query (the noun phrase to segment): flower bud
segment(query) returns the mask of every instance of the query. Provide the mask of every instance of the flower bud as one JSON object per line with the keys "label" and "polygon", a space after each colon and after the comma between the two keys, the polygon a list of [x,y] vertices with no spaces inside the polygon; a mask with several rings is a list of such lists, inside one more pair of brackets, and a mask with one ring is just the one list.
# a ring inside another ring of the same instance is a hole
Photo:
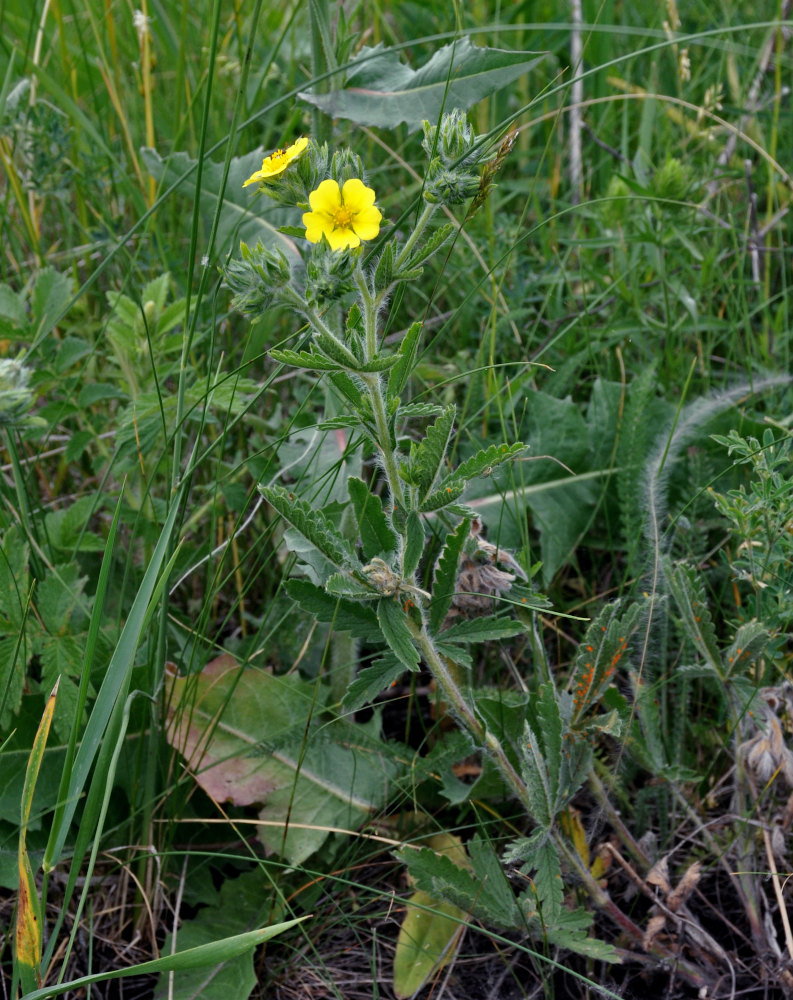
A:
{"label": "flower bud", "polygon": [[258,315],[269,307],[280,288],[287,285],[291,277],[291,269],[289,261],[280,250],[269,250],[258,243],[253,251],[243,242],[241,246],[242,259],[231,260],[224,271],[225,283],[233,292],[232,306],[247,315]]}
{"label": "flower bud", "polygon": [[344,147],[334,152],[330,166],[330,177],[336,181],[341,189],[347,180],[355,178],[364,178],[364,167],[361,158],[348,147]]}
{"label": "flower bud", "polygon": [[435,126],[425,120],[422,124],[424,135],[422,146],[429,158],[439,157],[445,166],[459,166],[469,158],[475,139],[473,131],[464,112],[455,108],[453,111],[442,116],[440,126]]}
{"label": "flower bud", "polygon": [[333,251],[324,235],[312,253],[306,265],[306,299],[311,304],[319,305],[340,298],[353,288],[352,274],[359,252],[349,248]]}
{"label": "flower bud", "polygon": [[34,393],[28,386],[31,371],[17,360],[11,359],[0,359],[0,426],[16,426],[43,423],[39,418],[33,418],[26,415],[34,400]]}
{"label": "flower bud", "polygon": [[439,166],[434,169],[430,166],[424,192],[424,199],[431,204],[443,204],[449,206],[463,203],[478,193],[480,180],[478,174],[465,169],[445,169]]}

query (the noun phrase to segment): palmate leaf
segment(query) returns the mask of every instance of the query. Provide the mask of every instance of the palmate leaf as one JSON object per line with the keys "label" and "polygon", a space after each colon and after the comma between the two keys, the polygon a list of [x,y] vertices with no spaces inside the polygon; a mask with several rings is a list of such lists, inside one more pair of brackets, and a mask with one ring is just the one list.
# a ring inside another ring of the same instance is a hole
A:
{"label": "palmate leaf", "polygon": [[374,610],[370,607],[342,597],[331,596],[323,588],[303,579],[291,579],[286,582],[287,593],[305,611],[314,616],[321,622],[330,624],[336,631],[347,631],[357,638],[367,638],[377,634],[378,628],[377,620]]}
{"label": "palmate leaf", "polygon": [[280,486],[260,486],[259,490],[266,500],[281,516],[287,522],[319,551],[330,562],[340,570],[360,569],[360,565],[347,541],[323,513]]}
{"label": "palmate leaf", "polygon": [[401,663],[411,671],[418,671],[420,659],[419,653],[413,642],[412,635],[406,619],[406,615],[398,599],[393,597],[383,598],[379,601],[377,615],[379,625],[386,642]]}
{"label": "palmate leaf", "polygon": [[377,556],[396,551],[398,540],[386,517],[380,497],[372,493],[368,486],[358,477],[349,477],[347,484],[358,524],[364,560],[368,562]]}
{"label": "palmate leaf", "polygon": [[433,598],[429,611],[429,626],[431,634],[437,634],[450,608],[456,589],[456,581],[461,554],[470,530],[470,520],[463,520],[454,531],[448,534],[444,547],[436,563],[433,590]]}

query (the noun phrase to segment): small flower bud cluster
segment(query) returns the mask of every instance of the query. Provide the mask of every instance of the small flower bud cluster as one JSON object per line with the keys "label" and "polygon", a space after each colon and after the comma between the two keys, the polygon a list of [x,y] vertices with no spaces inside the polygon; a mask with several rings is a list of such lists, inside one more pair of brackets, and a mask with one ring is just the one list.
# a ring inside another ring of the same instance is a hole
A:
{"label": "small flower bud cluster", "polygon": [[279,291],[289,284],[291,273],[290,263],[280,250],[271,250],[258,243],[252,251],[243,241],[241,247],[242,259],[231,259],[224,271],[225,283],[233,292],[232,306],[245,314],[257,316],[270,306]]}
{"label": "small flower bud cluster", "polygon": [[353,288],[353,275],[357,254],[348,248],[340,251],[333,251],[325,238],[312,254],[306,265],[306,298],[309,305],[320,305],[340,298]]}
{"label": "small flower bud cluster", "polygon": [[444,204],[449,206],[461,203],[476,195],[479,189],[478,163],[483,157],[474,147],[475,135],[464,113],[456,109],[451,113],[443,115],[439,127],[427,121],[423,122],[424,137],[421,145],[430,159],[424,194],[425,200],[432,204]]}

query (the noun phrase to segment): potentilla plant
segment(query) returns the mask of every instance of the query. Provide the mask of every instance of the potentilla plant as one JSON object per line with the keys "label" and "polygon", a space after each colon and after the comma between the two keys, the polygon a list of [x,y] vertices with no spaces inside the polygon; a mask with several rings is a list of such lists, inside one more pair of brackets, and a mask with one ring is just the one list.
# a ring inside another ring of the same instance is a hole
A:
{"label": "potentilla plant", "polygon": [[[468,217],[480,206],[515,137],[511,134],[491,151],[474,134],[463,112],[453,111],[436,126],[424,122],[423,149],[427,158],[421,207],[407,234],[388,226],[359,156],[347,148],[334,152],[306,137],[269,155],[245,184],[257,184],[268,197],[299,210],[302,226],[283,230],[306,241],[302,265],[296,266],[281,250],[257,244],[228,265],[224,275],[238,309],[257,319],[273,305],[289,306],[309,329],[295,349],[271,349],[270,356],[282,364],[318,373],[332,382],[347,411],[320,424],[321,429],[350,428],[376,454],[378,474],[369,482],[351,475],[345,483],[349,500],[344,521],[297,494],[299,486],[261,485],[262,496],[302,539],[300,556],[311,570],[286,582],[287,591],[308,613],[355,637],[381,638],[386,650],[378,661],[348,679],[341,707],[349,712],[372,700],[405,671],[417,671],[422,661],[432,674],[443,702],[478,748],[492,760],[510,792],[534,819],[535,833],[514,845],[509,858],[537,874],[519,912],[510,902],[496,922],[523,927],[536,921],[538,930],[564,922],[559,905],[559,852],[564,853],[597,895],[597,886],[587,870],[561,842],[555,821],[586,778],[591,764],[591,735],[615,724],[614,716],[593,716],[636,621],[623,621],[614,606],[591,629],[577,669],[575,695],[558,691],[547,672],[534,709],[528,710],[522,742],[496,730],[465,680],[472,643],[511,637],[534,627],[532,613],[548,603],[528,586],[528,573],[513,555],[484,540],[475,512],[463,502],[467,483],[522,455],[522,443],[494,443],[453,468],[447,459],[455,428],[456,407],[405,401],[404,397],[417,356],[422,324],[415,321],[397,344],[384,343],[388,304],[397,286],[420,279],[425,262],[453,239],[457,226],[434,221],[440,210],[468,204]],[[426,564],[425,524],[431,519],[447,528],[446,539],[432,568]],[[455,877],[444,885],[452,898],[466,898]],[[587,922],[564,928],[568,945]],[[413,868],[421,852],[404,859]]]}

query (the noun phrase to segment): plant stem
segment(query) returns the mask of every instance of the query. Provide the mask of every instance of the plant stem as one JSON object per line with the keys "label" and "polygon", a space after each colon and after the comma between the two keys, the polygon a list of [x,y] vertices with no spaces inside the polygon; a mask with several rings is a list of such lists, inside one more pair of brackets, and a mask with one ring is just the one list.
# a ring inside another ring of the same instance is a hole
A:
{"label": "plant stem", "polygon": [[394,269],[398,272],[401,267],[405,263],[417,241],[420,237],[438,206],[427,203],[424,208],[411,234],[396,259],[394,265]]}

